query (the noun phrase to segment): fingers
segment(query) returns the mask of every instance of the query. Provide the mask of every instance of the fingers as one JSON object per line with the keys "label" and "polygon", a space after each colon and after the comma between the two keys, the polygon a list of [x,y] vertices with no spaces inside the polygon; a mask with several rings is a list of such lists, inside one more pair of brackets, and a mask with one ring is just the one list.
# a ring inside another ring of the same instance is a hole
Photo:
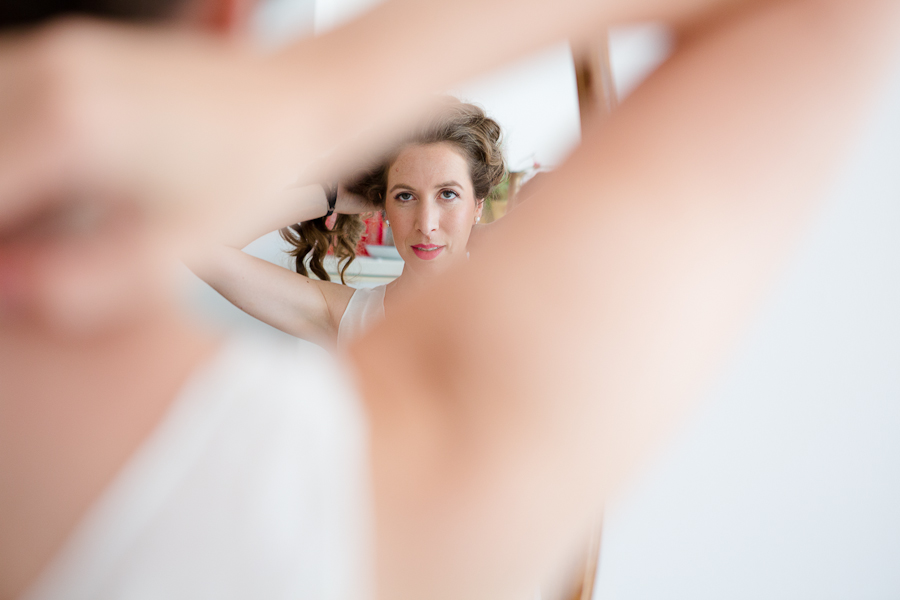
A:
{"label": "fingers", "polygon": [[284,117],[271,108],[271,91],[258,76],[244,76],[255,67],[252,60],[219,42],[175,32],[120,27],[70,20],[34,31],[0,38],[0,284],[1,320],[34,319],[74,329],[95,325],[134,304],[130,289],[142,289],[134,278],[143,268],[134,266],[136,239],[145,247],[196,238],[217,227],[236,222],[254,200],[296,178],[296,157],[276,132]]}
{"label": "fingers", "polygon": [[0,44],[0,251],[0,327],[36,323],[63,331],[81,333],[102,330],[151,297],[146,286],[162,291],[162,285],[147,249],[157,245],[138,194],[120,185],[122,170],[115,153],[115,132],[123,131],[119,112],[107,96],[115,98],[103,74],[105,66],[90,38],[99,28],[87,23],[54,24],[45,29],[4,38]]}
{"label": "fingers", "polygon": [[0,225],[18,219],[24,210],[71,197],[100,198],[112,202],[134,201],[170,222],[215,207],[204,217],[217,217],[262,189],[279,190],[295,178],[300,166],[296,150],[305,145],[283,132],[287,101],[281,101],[283,88],[250,51],[224,41],[180,32],[107,25],[85,21],[68,21],[4,40],[0,47]]}

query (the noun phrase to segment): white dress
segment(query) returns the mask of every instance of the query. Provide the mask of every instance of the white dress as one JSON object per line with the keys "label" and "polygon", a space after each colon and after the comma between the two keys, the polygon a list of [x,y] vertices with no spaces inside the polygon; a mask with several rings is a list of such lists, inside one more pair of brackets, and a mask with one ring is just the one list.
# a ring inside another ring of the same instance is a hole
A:
{"label": "white dress", "polygon": [[385,319],[384,306],[384,301],[386,285],[381,285],[371,288],[361,288],[356,290],[351,298],[339,324],[337,343],[339,349],[345,348],[348,343],[359,336],[374,324]]}
{"label": "white dress", "polygon": [[369,501],[364,418],[346,377],[323,350],[309,344],[284,346],[243,340],[230,342],[211,363],[194,374],[162,421],[88,513],[64,547],[22,598],[29,600],[175,599],[218,600],[257,598],[358,600],[368,597],[369,557]]}

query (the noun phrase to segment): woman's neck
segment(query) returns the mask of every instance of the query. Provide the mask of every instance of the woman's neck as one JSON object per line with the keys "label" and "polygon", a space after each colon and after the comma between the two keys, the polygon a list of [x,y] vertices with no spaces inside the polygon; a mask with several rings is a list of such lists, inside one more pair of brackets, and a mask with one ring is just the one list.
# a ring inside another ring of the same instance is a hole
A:
{"label": "woman's neck", "polygon": [[423,288],[427,282],[431,278],[420,275],[411,270],[408,266],[404,266],[403,270],[398,278],[386,285],[386,292],[393,297],[394,294],[405,295]]}
{"label": "woman's neck", "polygon": [[[418,273],[405,264],[400,276],[386,286],[386,303],[391,305],[394,301],[387,298],[393,299],[396,294],[396,296],[403,296],[421,290],[438,277],[438,274],[425,275]],[[463,257],[454,259],[456,264],[465,263],[468,255],[467,254]]]}
{"label": "woman's neck", "polygon": [[385,307],[386,317],[390,311],[389,307],[394,304],[395,299],[413,293],[425,287],[434,277],[420,275],[405,265],[401,274],[398,278],[386,285],[385,296]]}

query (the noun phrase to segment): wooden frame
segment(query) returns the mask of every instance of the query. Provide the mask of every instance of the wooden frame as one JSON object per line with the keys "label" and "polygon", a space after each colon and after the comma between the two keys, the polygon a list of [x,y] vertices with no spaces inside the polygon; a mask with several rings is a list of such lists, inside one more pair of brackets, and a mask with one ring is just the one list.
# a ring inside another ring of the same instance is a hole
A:
{"label": "wooden frame", "polygon": [[[618,103],[610,62],[608,35],[606,33],[587,43],[572,44],[572,50],[576,79],[582,135],[597,122],[607,117],[616,107]],[[571,600],[591,600],[594,592],[600,554],[602,523],[598,522],[591,531],[580,581],[571,596]]]}
{"label": "wooden frame", "polygon": [[598,38],[586,43],[572,44],[572,51],[575,69],[582,133],[595,121],[608,115],[617,107],[617,97],[613,79],[609,56],[608,35],[604,34]]}

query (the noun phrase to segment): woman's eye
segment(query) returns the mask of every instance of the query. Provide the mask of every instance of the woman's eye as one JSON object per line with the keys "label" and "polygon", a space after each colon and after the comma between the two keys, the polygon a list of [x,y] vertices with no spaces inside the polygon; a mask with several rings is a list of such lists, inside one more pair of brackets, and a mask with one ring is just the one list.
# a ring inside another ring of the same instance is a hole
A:
{"label": "woman's eye", "polygon": [[408,192],[402,192],[398,194],[397,193],[396,199],[404,202],[412,200],[413,198],[412,194]]}
{"label": "woman's eye", "polygon": [[458,197],[458,195],[455,191],[451,190],[443,190],[440,195],[442,199],[449,200],[454,199]]}

